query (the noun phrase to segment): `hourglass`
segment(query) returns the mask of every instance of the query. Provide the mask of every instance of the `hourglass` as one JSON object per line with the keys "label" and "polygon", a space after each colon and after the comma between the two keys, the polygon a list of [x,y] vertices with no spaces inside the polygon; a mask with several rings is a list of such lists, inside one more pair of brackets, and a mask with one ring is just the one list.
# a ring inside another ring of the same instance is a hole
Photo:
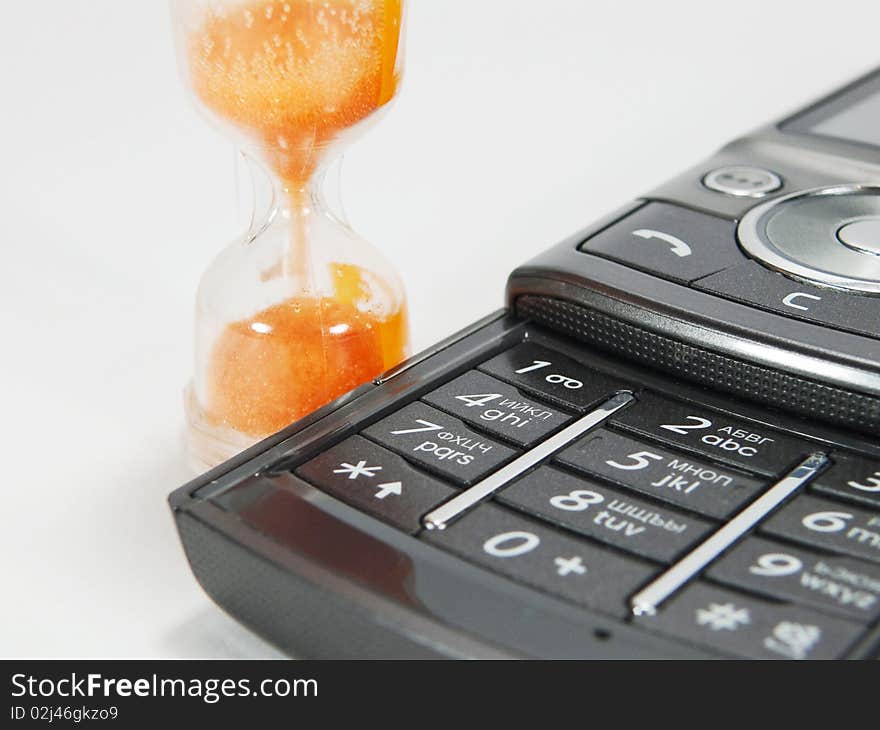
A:
{"label": "hourglass", "polygon": [[341,147],[395,97],[402,75],[402,0],[171,0],[178,52],[187,81],[201,109],[263,170],[272,184],[265,209],[257,214],[247,234],[224,249],[203,274],[197,296],[194,379],[186,394],[189,454],[196,467],[208,468],[400,362],[408,353],[408,328],[404,290],[393,268],[325,204],[321,191],[324,172]]}

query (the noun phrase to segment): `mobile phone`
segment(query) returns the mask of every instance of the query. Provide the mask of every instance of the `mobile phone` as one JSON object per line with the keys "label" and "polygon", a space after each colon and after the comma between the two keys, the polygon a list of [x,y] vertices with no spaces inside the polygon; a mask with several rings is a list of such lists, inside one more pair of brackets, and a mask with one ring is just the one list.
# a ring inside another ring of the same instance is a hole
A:
{"label": "mobile phone", "polygon": [[586,228],[510,274],[505,307],[175,491],[169,499],[192,571],[208,594],[231,615],[282,649],[298,656],[346,657],[611,658],[872,658],[880,649],[880,74],[878,69],[802,110],[728,144],[713,157]]}

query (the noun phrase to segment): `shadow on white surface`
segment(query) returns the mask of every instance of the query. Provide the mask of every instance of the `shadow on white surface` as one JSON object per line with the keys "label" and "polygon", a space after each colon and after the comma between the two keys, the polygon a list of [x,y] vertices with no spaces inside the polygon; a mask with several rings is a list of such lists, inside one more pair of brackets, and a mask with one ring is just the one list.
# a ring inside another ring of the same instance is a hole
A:
{"label": "shadow on white surface", "polygon": [[168,631],[159,642],[167,648],[167,654],[181,657],[204,658],[267,659],[283,659],[288,658],[255,634],[237,622],[214,605],[210,604],[199,610]]}

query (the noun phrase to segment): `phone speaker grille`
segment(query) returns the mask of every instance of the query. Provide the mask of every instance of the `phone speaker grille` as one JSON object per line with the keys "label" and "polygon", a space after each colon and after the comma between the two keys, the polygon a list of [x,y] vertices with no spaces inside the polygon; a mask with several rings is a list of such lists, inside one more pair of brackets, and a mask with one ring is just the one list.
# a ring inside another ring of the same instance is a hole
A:
{"label": "phone speaker grille", "polygon": [[516,299],[515,308],[518,315],[611,352],[684,378],[764,404],[773,405],[806,416],[873,433],[880,433],[880,399],[816,382],[808,379],[697,347],[636,326],[581,305],[554,298],[534,295],[521,295]]}

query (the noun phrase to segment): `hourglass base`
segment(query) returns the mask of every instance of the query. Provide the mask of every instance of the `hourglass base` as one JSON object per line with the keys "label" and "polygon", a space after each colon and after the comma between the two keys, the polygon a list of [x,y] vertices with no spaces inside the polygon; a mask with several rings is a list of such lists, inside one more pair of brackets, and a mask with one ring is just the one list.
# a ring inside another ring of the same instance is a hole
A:
{"label": "hourglass base", "polygon": [[241,452],[260,440],[243,434],[228,427],[209,423],[195,395],[193,386],[190,382],[184,390],[184,406],[186,422],[185,440],[187,464],[194,474],[203,473]]}

